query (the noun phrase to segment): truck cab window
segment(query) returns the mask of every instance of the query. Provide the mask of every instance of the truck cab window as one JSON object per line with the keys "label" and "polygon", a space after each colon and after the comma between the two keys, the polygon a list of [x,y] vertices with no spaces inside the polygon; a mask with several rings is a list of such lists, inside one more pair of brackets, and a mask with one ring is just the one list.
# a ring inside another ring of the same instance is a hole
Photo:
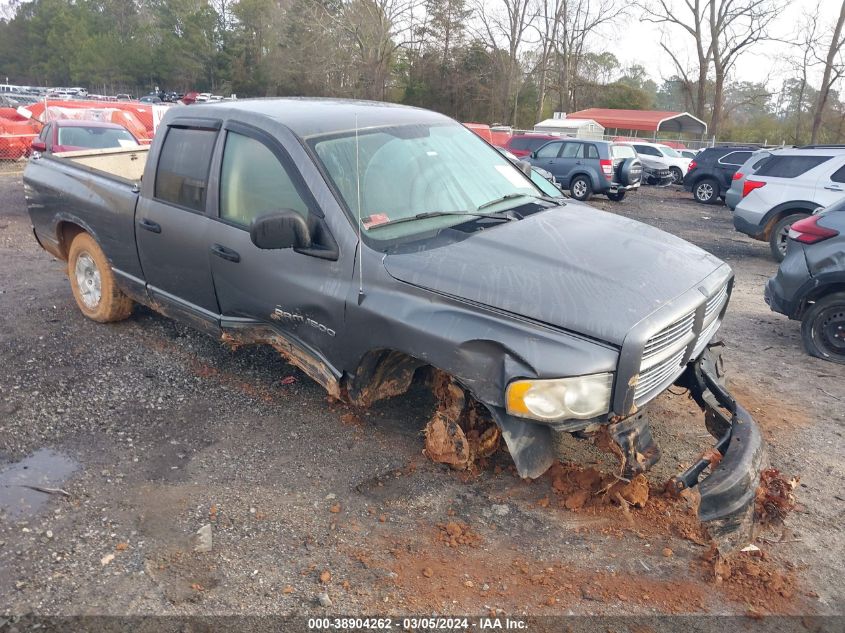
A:
{"label": "truck cab window", "polygon": [[222,164],[220,192],[220,212],[221,218],[247,227],[254,218],[281,209],[292,209],[306,217],[309,209],[296,189],[289,174],[270,149],[258,140],[230,131],[227,135]]}
{"label": "truck cab window", "polygon": [[217,134],[215,130],[170,127],[167,132],[161,151],[155,178],[155,197],[161,201],[201,212],[205,210],[208,176],[211,157]]}

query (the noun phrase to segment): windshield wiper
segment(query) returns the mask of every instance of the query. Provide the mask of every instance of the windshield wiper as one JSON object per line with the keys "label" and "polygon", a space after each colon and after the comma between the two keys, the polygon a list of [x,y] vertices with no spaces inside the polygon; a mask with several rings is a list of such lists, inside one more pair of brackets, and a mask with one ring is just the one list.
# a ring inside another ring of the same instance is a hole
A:
{"label": "windshield wiper", "polygon": [[490,201],[479,206],[478,210],[484,209],[495,205],[496,204],[512,199],[523,197],[535,197],[530,194],[518,193],[510,193]]}
{"label": "windshield wiper", "polygon": [[412,216],[394,219],[373,226],[366,230],[370,231],[387,226],[413,221],[431,218],[447,216],[466,216],[490,218],[502,221],[512,221],[514,218],[501,214],[483,213],[468,211],[435,211],[419,213]]}

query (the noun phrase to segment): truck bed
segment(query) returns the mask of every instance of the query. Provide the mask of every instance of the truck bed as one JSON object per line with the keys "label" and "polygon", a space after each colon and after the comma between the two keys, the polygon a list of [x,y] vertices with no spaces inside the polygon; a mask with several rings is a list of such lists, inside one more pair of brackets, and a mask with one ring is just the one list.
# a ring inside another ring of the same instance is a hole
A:
{"label": "truck bed", "polygon": [[63,225],[67,223],[82,227],[94,237],[119,274],[143,278],[135,244],[134,218],[139,186],[148,154],[148,148],[92,150],[47,154],[31,158],[24,172],[24,183],[32,225],[39,242],[47,251],[64,260],[69,246],[63,233]]}
{"label": "truck bed", "polygon": [[57,153],[53,157],[66,159],[84,167],[129,181],[138,182],[142,178],[149,150],[148,146],[129,148],[114,148],[95,150],[85,150]]}

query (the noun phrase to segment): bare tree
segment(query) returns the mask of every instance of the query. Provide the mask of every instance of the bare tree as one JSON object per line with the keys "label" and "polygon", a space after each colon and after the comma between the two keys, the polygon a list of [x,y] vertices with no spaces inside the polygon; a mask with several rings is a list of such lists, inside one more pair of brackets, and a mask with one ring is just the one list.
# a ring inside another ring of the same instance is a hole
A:
{"label": "bare tree", "polygon": [[[639,2],[638,5],[644,10],[643,20],[667,26],[661,41],[661,46],[672,61],[682,82],[685,93],[690,97],[693,105],[693,114],[700,118],[705,118],[707,78],[712,58],[712,52],[709,40],[708,15],[708,6],[713,0],[684,0],[682,8],[677,8],[671,0],[659,0],[655,2]],[[680,29],[693,39],[695,50],[697,66],[691,69],[681,62],[681,57],[674,46],[667,45],[666,38],[670,36],[670,31]]]}
{"label": "bare tree", "polygon": [[800,56],[789,56],[785,61],[793,66],[800,77],[796,102],[797,106],[795,114],[795,128],[793,142],[800,143],[802,136],[802,127],[804,107],[808,88],[809,74],[816,63],[817,51],[819,43],[819,36],[818,29],[819,25],[820,5],[816,4],[814,10],[804,12],[798,34],[792,43],[799,50]]}
{"label": "bare tree", "polygon": [[481,24],[482,31],[481,35],[496,57],[502,60],[505,77],[504,93],[503,98],[505,119],[515,125],[518,109],[518,92],[521,82],[521,71],[519,61],[519,53],[530,25],[537,15],[535,0],[496,0],[492,2],[479,0],[476,6],[476,14]]}
{"label": "bare tree", "polygon": [[[710,124],[710,134],[718,135],[722,120],[725,83],[738,58],[757,42],[769,38],[768,28],[781,9],[780,0],[682,0],[680,9],[673,0],[657,0],[657,2],[644,2],[640,4],[644,11],[644,19],[686,32],[695,44],[697,60],[697,83],[694,104],[696,116],[703,117],[706,106],[706,92],[708,75],[711,67],[714,75],[714,86]],[[665,41],[660,44],[670,56],[688,86],[691,82],[688,70],[682,66],[676,53]]]}
{"label": "bare tree", "polygon": [[715,77],[713,104],[709,131],[714,137],[719,135],[724,104],[724,90],[727,77],[740,56],[756,43],[769,38],[768,28],[783,7],[774,0],[710,0],[709,7],[710,46]]}
{"label": "bare tree", "polygon": [[845,0],[843,0],[837,21],[834,26],[824,63],[823,76],[815,107],[811,137],[811,143],[817,142],[824,110],[831,93],[832,86],[842,75],[845,68],[842,58],[842,48],[845,43],[845,36],[842,29],[845,25]]}
{"label": "bare tree", "polygon": [[559,103],[561,110],[576,109],[576,82],[581,64],[587,51],[588,37],[604,24],[613,22],[626,11],[623,4],[617,0],[559,0],[558,19],[560,23],[554,43],[554,49],[556,56],[560,94]]}
{"label": "bare tree", "polygon": [[408,32],[413,28],[413,11],[416,6],[414,0],[347,0],[333,17],[336,27],[349,38],[358,67],[358,81],[364,97],[370,99],[384,100],[392,63],[397,49],[412,42]]}

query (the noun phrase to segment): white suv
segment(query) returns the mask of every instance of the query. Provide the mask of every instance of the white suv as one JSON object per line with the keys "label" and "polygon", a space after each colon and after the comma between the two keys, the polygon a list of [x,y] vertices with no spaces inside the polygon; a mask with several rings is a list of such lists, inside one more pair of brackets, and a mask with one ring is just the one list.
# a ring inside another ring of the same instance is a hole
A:
{"label": "white suv", "polygon": [[793,223],[810,215],[818,208],[828,206],[845,197],[845,145],[831,146],[815,145],[773,151],[770,158],[754,173],[744,181],[741,198],[734,209],[734,225],[737,230],[757,240],[769,241],[772,254],[776,261],[781,262],[785,255],[789,228]]}
{"label": "white suv", "polygon": [[630,141],[622,144],[632,145],[646,166],[669,169],[673,177],[674,184],[681,184],[688,171],[692,159],[681,155],[678,151],[664,144],[643,142]]}

